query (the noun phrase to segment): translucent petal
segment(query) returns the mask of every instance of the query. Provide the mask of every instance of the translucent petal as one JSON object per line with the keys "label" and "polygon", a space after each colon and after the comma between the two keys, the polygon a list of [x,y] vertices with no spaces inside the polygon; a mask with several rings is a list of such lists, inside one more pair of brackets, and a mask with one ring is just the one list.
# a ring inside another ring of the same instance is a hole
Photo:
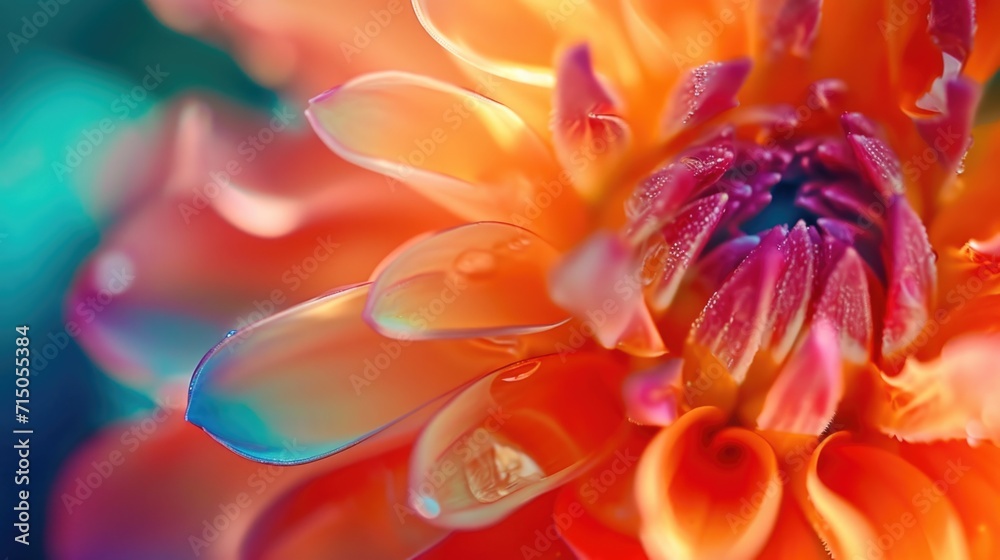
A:
{"label": "translucent petal", "polygon": [[387,337],[415,339],[511,335],[544,330],[569,319],[568,314],[549,300],[547,289],[547,274],[558,258],[558,252],[546,242],[527,230],[506,223],[481,222],[445,231],[416,243],[397,256],[380,274],[371,289],[365,315],[372,325]]}
{"label": "translucent petal", "polygon": [[384,338],[362,321],[362,312],[370,285],[360,285],[314,299],[244,329],[223,340],[203,360],[192,378],[187,418],[234,451],[258,460],[277,463],[298,463],[335,453],[364,440],[426,404],[504,364],[520,358],[518,348],[479,339],[418,341]]}
{"label": "translucent petal", "polygon": [[410,477],[410,505],[437,525],[458,528],[482,527],[498,521],[528,501],[557,487],[577,474],[597,450],[622,427],[623,417],[618,400],[602,381],[602,376],[621,370],[620,366],[599,355],[572,354],[546,356],[511,365],[484,378],[463,391],[442,409],[422,432],[413,454]]}

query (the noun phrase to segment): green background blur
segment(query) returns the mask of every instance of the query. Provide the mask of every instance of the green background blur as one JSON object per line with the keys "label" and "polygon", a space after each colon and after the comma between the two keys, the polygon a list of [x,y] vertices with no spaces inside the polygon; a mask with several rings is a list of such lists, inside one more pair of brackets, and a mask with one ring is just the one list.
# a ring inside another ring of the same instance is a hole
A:
{"label": "green background blur", "polygon": [[[0,5],[0,30],[5,38],[0,48],[0,296],[0,346],[6,355],[14,356],[14,326],[28,324],[34,344],[47,342],[49,334],[64,332],[62,307],[76,267],[98,243],[111,218],[91,211],[98,186],[89,183],[84,165],[59,174],[52,163],[67,161],[67,152],[105,117],[119,123],[112,135],[173,96],[195,89],[212,90],[251,105],[266,107],[276,102],[273,94],[255,85],[222,50],[162,27],[139,0],[50,0],[59,10],[52,16],[35,16],[43,10],[36,1],[6,0]],[[31,445],[31,547],[14,546],[13,475],[16,457],[13,452],[0,452],[0,526],[0,554],[15,559],[44,558],[45,505],[49,502],[48,489],[66,456],[105,422],[151,409],[153,404],[104,378],[71,340],[44,371],[32,376],[30,426],[35,430]],[[0,371],[0,419],[6,435],[0,435],[0,449],[9,450],[13,444],[14,412],[14,371]],[[159,65],[171,74],[143,100],[128,108],[115,100],[141,83],[149,67]],[[46,23],[33,31],[22,18]]]}

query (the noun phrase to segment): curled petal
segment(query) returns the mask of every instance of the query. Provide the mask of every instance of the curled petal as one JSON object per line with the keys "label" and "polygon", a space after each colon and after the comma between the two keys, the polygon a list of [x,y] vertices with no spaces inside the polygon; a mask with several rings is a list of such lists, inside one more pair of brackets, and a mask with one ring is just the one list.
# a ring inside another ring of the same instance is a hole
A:
{"label": "curled petal", "polygon": [[[782,490],[774,452],[765,440],[750,430],[724,427],[725,417],[721,410],[709,406],[692,410],[657,435],[643,453],[637,472],[636,496],[642,521],[641,538],[649,557],[659,560],[692,560],[706,558],[755,559],[770,537],[781,504]],[[758,507],[746,507],[747,497],[766,489]]]}
{"label": "curled petal", "polygon": [[798,57],[806,58],[818,32],[821,15],[822,0],[785,0],[774,2],[762,2],[762,6],[773,6],[774,15],[767,19],[771,20],[765,40],[776,55],[788,52]]}
{"label": "curled petal", "polygon": [[987,440],[1000,445],[1000,394],[995,378],[996,365],[1000,355],[1000,336],[994,334],[966,334],[945,344],[940,357],[928,362],[908,361],[898,376],[885,378],[891,399],[884,410],[880,428],[884,432],[909,442],[927,442],[949,439],[966,439],[971,443]]}
{"label": "curled petal", "polygon": [[479,528],[500,520],[527,502],[557,487],[577,474],[598,449],[622,427],[622,415],[617,399],[611,397],[601,377],[622,367],[596,355],[577,355],[568,356],[551,355],[510,365],[476,382],[460,393],[435,416],[420,434],[411,459],[409,503],[413,508],[436,525],[455,528]]}
{"label": "curled petal", "polygon": [[1000,532],[1000,472],[995,468],[1000,462],[1000,448],[987,443],[972,447],[965,442],[955,441],[930,444],[905,444],[900,447],[900,454],[908,461],[923,471],[935,483],[935,496],[937,489],[943,489],[961,518],[971,560],[991,560],[1000,556],[1000,544],[996,537]]}
{"label": "curled petal", "polygon": [[757,420],[758,429],[803,434],[818,435],[826,429],[833,417],[844,390],[843,372],[837,332],[822,320],[813,325],[798,349],[782,367],[773,385],[767,394],[762,411]]}
{"label": "curled petal", "polygon": [[[898,456],[873,446],[852,443],[846,432],[839,432],[825,440],[814,453],[808,470],[806,483],[810,500],[825,523],[820,532],[836,558],[871,558],[877,555],[888,560],[920,558],[939,560],[968,558],[966,543],[959,518],[949,499],[934,494],[935,483],[914,466]],[[926,497],[929,491],[934,499]]]}
{"label": "curled petal", "polygon": [[510,335],[545,330],[567,320],[568,314],[549,300],[546,283],[548,271],[558,258],[558,251],[529,231],[506,223],[482,222],[448,230],[416,243],[394,258],[378,276],[370,291],[364,317],[385,336],[414,339]]}
{"label": "curled petal", "polygon": [[518,359],[507,345],[477,339],[416,341],[384,338],[362,321],[362,310],[370,289],[368,284],[345,289],[307,302],[244,329],[223,340],[202,360],[191,382],[187,418],[234,451],[257,460],[278,463],[301,463],[341,451],[402,420],[415,410],[503,364]]}

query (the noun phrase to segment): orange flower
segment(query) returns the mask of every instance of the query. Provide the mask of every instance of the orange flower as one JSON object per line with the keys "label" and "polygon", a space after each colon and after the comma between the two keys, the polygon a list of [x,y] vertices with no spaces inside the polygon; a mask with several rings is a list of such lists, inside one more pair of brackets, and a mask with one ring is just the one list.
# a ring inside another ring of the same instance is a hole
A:
{"label": "orange flower", "polygon": [[[381,261],[365,283],[348,285],[233,333],[204,357],[191,382],[187,418],[241,456],[290,465],[341,453],[390,465],[392,475],[381,490],[366,482],[356,489],[374,533],[368,542],[389,557],[556,557],[689,559],[818,558],[996,558],[1000,553],[999,407],[991,370],[999,355],[1000,221],[988,210],[998,197],[986,176],[998,124],[973,125],[982,85],[997,66],[1000,49],[985,42],[1000,23],[996,8],[963,1],[900,2],[719,0],[699,4],[641,0],[413,1],[426,32],[463,64],[470,88],[399,70],[362,75],[313,99],[307,116],[328,146],[342,158],[421,195],[468,223],[409,239]],[[342,537],[352,521],[330,512],[355,490],[340,469],[327,481],[302,485],[259,522],[244,545],[251,557],[364,557],[365,540]],[[364,216],[388,229],[383,211],[401,207],[390,199]]]}

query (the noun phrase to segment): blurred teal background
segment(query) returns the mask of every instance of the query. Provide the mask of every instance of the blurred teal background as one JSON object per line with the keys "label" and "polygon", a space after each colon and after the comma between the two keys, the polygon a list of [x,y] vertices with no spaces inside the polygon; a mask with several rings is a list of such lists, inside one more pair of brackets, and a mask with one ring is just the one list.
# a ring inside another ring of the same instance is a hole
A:
{"label": "blurred teal background", "polygon": [[[194,89],[211,90],[247,104],[263,107],[273,105],[276,96],[253,83],[223,51],[175,32],[158,23],[140,0],[50,0],[55,15],[37,16],[42,6],[36,1],[7,1],[0,4],[0,19],[4,40],[0,48],[0,225],[0,307],[3,317],[0,345],[7,356],[14,356],[15,325],[29,324],[34,346],[59,339],[64,330],[63,303],[76,267],[97,244],[111,216],[95,209],[99,185],[88,184],[88,165],[99,157],[83,158],[79,167],[72,167],[71,147],[79,145],[107,117],[117,123],[112,135],[172,97]],[[103,423],[153,407],[152,403],[107,379],[93,366],[70,338],[45,369],[32,375],[30,425],[33,429],[30,478],[31,508],[31,547],[13,546],[15,454],[0,453],[2,476],[0,550],[16,559],[44,558],[45,506],[49,501],[48,489],[65,457]],[[3,371],[0,384],[0,416],[7,435],[0,436],[0,448],[12,446],[14,371]],[[170,74],[143,99],[126,106],[118,98],[142,82],[150,67],[158,65]],[[43,26],[27,25],[24,19],[46,22]],[[105,137],[97,142],[97,150],[108,143]]]}

